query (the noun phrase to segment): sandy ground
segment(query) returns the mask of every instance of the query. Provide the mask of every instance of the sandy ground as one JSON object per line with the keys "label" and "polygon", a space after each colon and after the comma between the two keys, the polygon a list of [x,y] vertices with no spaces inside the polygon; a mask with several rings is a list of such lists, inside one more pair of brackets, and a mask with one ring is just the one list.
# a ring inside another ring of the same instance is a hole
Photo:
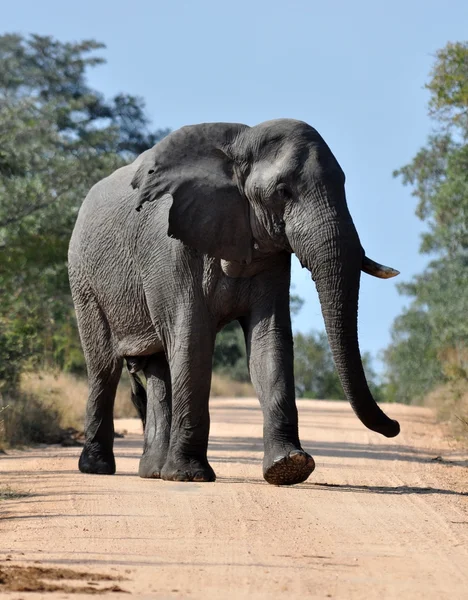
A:
{"label": "sandy ground", "polygon": [[[117,421],[117,430],[128,429],[127,437],[116,440],[117,476],[81,475],[77,470],[78,449],[53,447],[13,452],[0,458],[0,485],[30,493],[29,497],[0,501],[0,569],[18,565],[68,568],[89,574],[89,586],[100,587],[98,573],[124,578],[114,590],[122,589],[139,598],[247,598],[251,600],[280,598],[453,599],[468,598],[468,455],[446,440],[428,409],[391,405],[385,410],[402,424],[402,434],[391,441],[364,429],[345,402],[299,401],[302,442],[315,459],[318,467],[306,483],[288,488],[271,487],[262,480],[261,416],[256,400],[212,400],[212,424],[209,457],[219,479],[214,483],[176,483],[140,479],[136,476],[142,441],[137,420]],[[51,597],[51,593],[6,592],[4,585],[0,597],[19,599]],[[63,592],[52,593],[56,598],[86,598],[90,596]],[[113,591],[112,596],[126,598],[130,595]]]}

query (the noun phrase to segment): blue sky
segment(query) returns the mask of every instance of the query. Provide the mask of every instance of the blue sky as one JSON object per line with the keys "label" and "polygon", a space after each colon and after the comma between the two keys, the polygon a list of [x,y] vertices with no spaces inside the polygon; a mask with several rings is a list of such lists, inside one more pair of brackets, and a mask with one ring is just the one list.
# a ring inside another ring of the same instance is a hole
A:
{"label": "blue sky", "polygon": [[[348,202],[365,250],[370,257],[399,269],[401,276],[386,282],[362,275],[359,322],[361,348],[377,355],[390,341],[390,325],[408,301],[397,293],[396,282],[407,280],[423,269],[428,259],[417,252],[422,225],[414,215],[415,201],[410,192],[392,177],[392,171],[408,162],[424,143],[433,126],[427,116],[428,95],[424,88],[437,50],[450,41],[465,40],[468,17],[467,0],[391,0],[337,0],[326,2],[322,0],[192,0],[80,0],[74,3],[55,0],[18,0],[2,3],[2,32],[50,34],[64,41],[94,38],[107,44],[103,53],[108,62],[90,74],[90,83],[108,96],[122,91],[144,97],[154,126],[176,128],[186,124],[208,121],[242,122],[252,125],[271,118],[287,117],[305,120],[321,132],[346,173]],[[310,274],[295,261],[293,269],[294,290],[307,301],[294,322],[295,330],[323,329],[320,308]]]}

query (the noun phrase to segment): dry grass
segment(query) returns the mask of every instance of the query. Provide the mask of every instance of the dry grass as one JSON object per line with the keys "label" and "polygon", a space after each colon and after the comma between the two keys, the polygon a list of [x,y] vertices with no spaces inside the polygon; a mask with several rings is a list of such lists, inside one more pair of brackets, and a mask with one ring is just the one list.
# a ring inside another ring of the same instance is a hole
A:
{"label": "dry grass", "polygon": [[429,393],[425,399],[424,404],[436,410],[439,421],[443,422],[448,424],[455,437],[468,442],[468,382],[462,380],[441,386]]}
{"label": "dry grass", "polygon": [[[66,595],[75,593],[97,595],[103,595],[108,592],[127,592],[113,582],[120,581],[126,581],[127,579],[118,575],[107,575],[89,572],[78,572],[68,568],[54,567],[7,565],[0,567],[0,590],[7,592],[37,592],[42,593],[61,592]],[[114,585],[103,587],[101,582],[110,582]]]}
{"label": "dry grass", "polygon": [[254,391],[253,386],[249,383],[238,382],[217,374],[213,372],[211,388],[211,397],[253,397],[256,395]]}
{"label": "dry grass", "polygon": [[[0,452],[2,447],[27,445],[33,443],[60,443],[64,431],[71,429],[82,431],[86,407],[88,388],[86,380],[62,372],[40,372],[26,374],[22,376],[20,394],[12,400],[4,399],[7,405],[0,418]],[[255,395],[251,384],[238,382],[217,374],[213,374],[212,383],[212,396],[223,397],[250,397]],[[130,380],[125,370],[117,392],[114,414],[115,418],[127,418],[138,417],[131,401]]]}
{"label": "dry grass", "polygon": [[[65,373],[57,372],[41,372],[24,374],[21,383],[21,391],[24,397],[37,400],[46,408],[49,413],[56,415],[57,425],[62,428],[72,427],[81,431],[83,425],[88,391],[87,380]],[[250,397],[255,395],[251,384],[237,382],[213,373],[211,396],[232,397]],[[129,377],[125,370],[117,391],[114,414],[115,418],[127,418],[138,417],[130,399],[131,395]]]}
{"label": "dry grass", "polygon": [[[83,430],[88,388],[86,380],[77,378],[69,374],[57,372],[42,372],[23,374],[19,393],[10,398],[3,398],[4,407],[0,415],[0,449],[12,446],[24,446],[37,443],[63,443],[71,446],[76,437],[75,433]],[[137,417],[136,412],[130,400],[131,393],[128,375],[124,374],[116,396],[115,409],[116,418]]]}
{"label": "dry grass", "polygon": [[[40,372],[42,373],[31,373],[23,376],[21,387],[22,392],[29,394],[41,399],[41,401],[56,409],[60,415],[60,427],[74,427],[78,429],[82,426],[86,405],[88,389],[86,380],[78,378],[66,373]],[[252,385],[248,383],[237,382],[223,376],[213,374],[211,390],[211,395],[217,397],[251,397],[255,395]],[[129,418],[137,416],[130,399],[130,385],[127,373],[124,371],[116,396],[114,414],[115,418]]]}
{"label": "dry grass", "polygon": [[12,500],[24,498],[30,496],[31,494],[27,492],[21,492],[11,489],[13,488],[7,487],[2,487],[4,488],[0,488],[0,501],[3,500]]}
{"label": "dry grass", "polygon": [[[40,399],[43,404],[52,408],[58,412],[59,418],[59,426],[64,428],[71,427],[82,430],[86,406],[88,391],[87,381],[66,373],[56,372],[29,373],[22,377],[21,388],[22,392]],[[118,388],[115,403],[115,418],[128,418],[137,416],[130,399],[130,385],[127,376],[123,376]]]}
{"label": "dry grass", "polygon": [[0,446],[4,447],[13,446],[21,446],[33,443],[53,443],[60,438],[61,430],[59,424],[59,413],[52,405],[43,403],[39,398],[29,394],[21,393],[7,399],[8,403],[2,412],[2,420],[0,424]]}

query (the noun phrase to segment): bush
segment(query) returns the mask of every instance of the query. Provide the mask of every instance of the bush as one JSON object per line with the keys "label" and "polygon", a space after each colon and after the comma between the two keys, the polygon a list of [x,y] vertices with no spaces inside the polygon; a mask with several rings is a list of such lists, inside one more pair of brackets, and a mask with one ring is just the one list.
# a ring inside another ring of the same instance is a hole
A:
{"label": "bush", "polygon": [[[67,373],[44,371],[44,372],[23,374],[19,390],[14,394],[3,397],[3,407],[0,407],[0,446],[17,446],[40,443],[61,443],[66,437],[65,432],[70,428],[81,431],[83,427],[88,391],[86,380]],[[237,381],[215,373],[212,380],[211,395],[225,397],[253,397],[255,393],[251,384]],[[114,418],[137,418],[136,411],[130,399],[130,384],[128,375],[125,370],[117,392],[114,410]]]}
{"label": "bush", "polygon": [[1,436],[3,444],[13,446],[41,443],[56,443],[61,439],[60,416],[58,410],[52,406],[44,404],[41,400],[31,394],[18,394],[17,396],[9,398],[8,405],[3,408],[1,430]]}
{"label": "bush", "polygon": [[[19,390],[13,394],[3,396],[3,408],[1,408],[0,431],[0,446],[13,446],[40,443],[60,443],[67,437],[65,433],[69,428],[82,432],[85,414],[88,391],[86,380],[66,373],[45,371],[45,372],[23,374]],[[117,392],[114,413],[115,418],[131,418],[137,416],[130,399],[130,385],[125,372]]]}
{"label": "bush", "polygon": [[438,420],[449,425],[452,432],[456,437],[468,441],[468,382],[457,380],[438,387],[427,395],[424,400],[425,405],[435,409]]}

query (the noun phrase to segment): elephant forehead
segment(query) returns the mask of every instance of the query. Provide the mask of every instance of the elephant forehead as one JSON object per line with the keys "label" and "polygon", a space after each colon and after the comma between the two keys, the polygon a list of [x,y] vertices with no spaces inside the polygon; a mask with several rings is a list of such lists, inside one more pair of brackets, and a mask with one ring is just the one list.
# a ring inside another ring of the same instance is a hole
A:
{"label": "elephant forehead", "polygon": [[261,137],[265,140],[280,137],[284,139],[291,138],[302,138],[311,141],[317,141],[322,139],[319,133],[312,127],[303,121],[292,119],[273,119],[275,120],[266,121],[257,125],[252,128],[252,133]]}
{"label": "elephant forehead", "polygon": [[251,172],[253,178],[258,185],[266,185],[281,181],[286,180],[299,175],[303,168],[306,162],[312,164],[318,162],[318,149],[313,146],[306,146],[298,144],[291,140],[282,143],[258,160],[254,165]]}

